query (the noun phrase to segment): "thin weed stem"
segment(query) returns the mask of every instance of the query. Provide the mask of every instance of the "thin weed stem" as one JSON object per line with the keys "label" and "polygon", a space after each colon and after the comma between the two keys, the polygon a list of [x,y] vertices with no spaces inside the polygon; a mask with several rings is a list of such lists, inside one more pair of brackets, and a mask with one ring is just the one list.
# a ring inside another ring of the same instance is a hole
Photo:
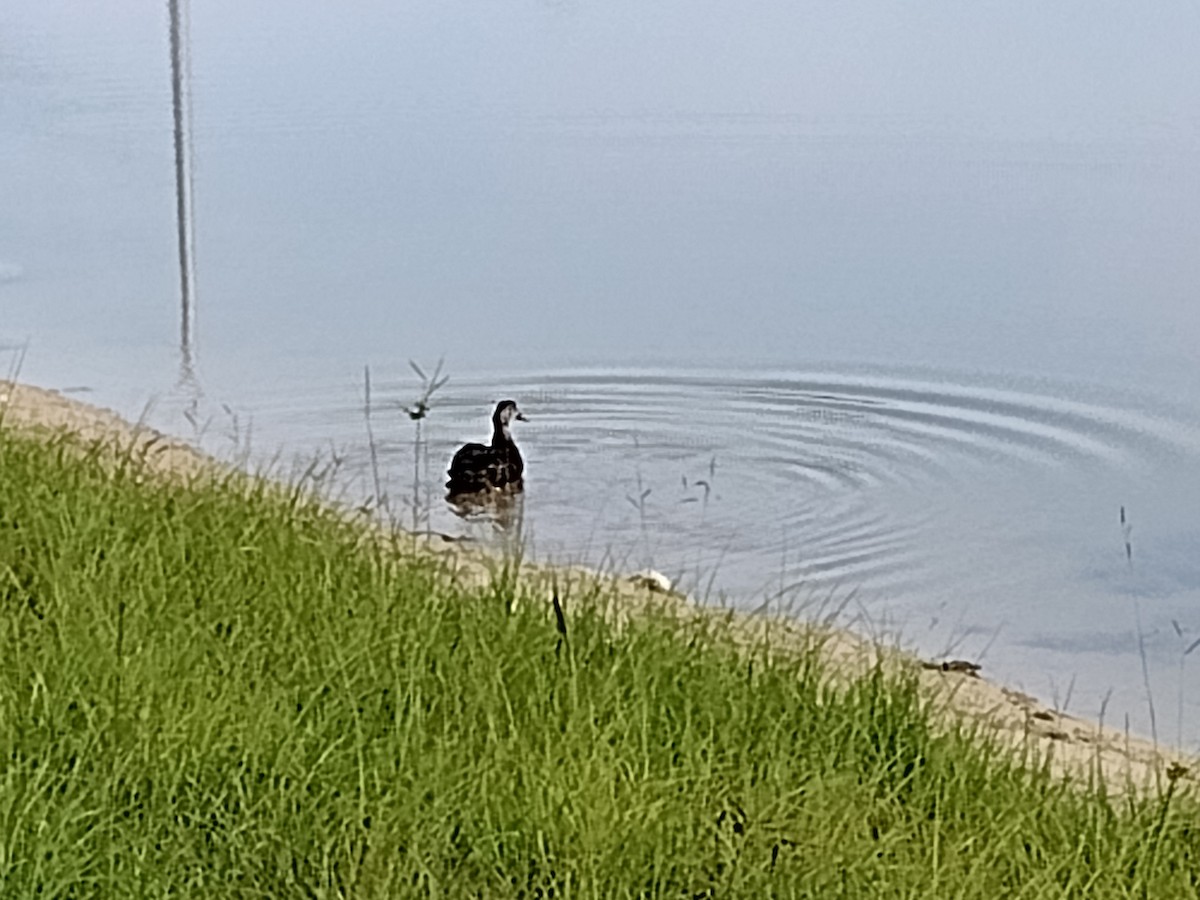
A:
{"label": "thin weed stem", "polygon": [[[418,399],[410,406],[403,409],[414,424],[413,463],[412,528],[414,539],[420,532],[422,517],[421,500],[421,484],[422,452],[426,456],[425,469],[428,473],[428,448],[423,439],[423,422],[431,411],[433,395],[449,381],[449,375],[442,375],[443,359],[439,359],[431,375],[427,374],[415,361],[410,360],[409,365],[421,381],[422,390]],[[430,490],[426,490],[427,505],[423,516],[427,532],[432,504]]]}
{"label": "thin weed stem", "polygon": [[[1131,587],[1130,591],[1134,610],[1137,642],[1149,717],[1152,740],[1156,751],[1159,745],[1156,711],[1154,702],[1145,643],[1145,635],[1143,627],[1139,600]],[[1120,507],[1120,522],[1122,527],[1124,548],[1129,572],[1133,572],[1133,548],[1131,536],[1132,524],[1125,507]]]}
{"label": "thin weed stem", "polygon": [[374,494],[374,503],[376,507],[387,510],[387,502],[382,490],[379,467],[377,447],[371,419],[372,408],[371,403],[371,375],[369,366],[364,366],[364,417],[367,435]]}

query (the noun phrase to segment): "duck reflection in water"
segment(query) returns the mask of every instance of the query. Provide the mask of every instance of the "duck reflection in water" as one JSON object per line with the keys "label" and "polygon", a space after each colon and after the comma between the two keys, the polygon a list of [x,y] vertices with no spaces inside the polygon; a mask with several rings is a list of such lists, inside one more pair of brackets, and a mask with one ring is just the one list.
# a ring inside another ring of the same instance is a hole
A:
{"label": "duck reflection in water", "polygon": [[[488,531],[494,536],[503,536],[503,540],[519,539],[523,532],[524,497],[522,493],[494,491],[490,493],[463,494],[447,498],[450,510],[471,527],[463,539],[472,540],[489,540],[485,535]],[[485,529],[484,534],[476,530],[480,525]]]}
{"label": "duck reflection in water", "polygon": [[497,405],[492,417],[493,432],[490,444],[468,443],[455,452],[448,471],[447,500],[459,515],[472,518],[480,517],[493,519],[505,529],[518,518],[522,503],[524,462],[512,437],[510,427],[512,421],[527,421],[525,417],[513,400],[504,400]]}

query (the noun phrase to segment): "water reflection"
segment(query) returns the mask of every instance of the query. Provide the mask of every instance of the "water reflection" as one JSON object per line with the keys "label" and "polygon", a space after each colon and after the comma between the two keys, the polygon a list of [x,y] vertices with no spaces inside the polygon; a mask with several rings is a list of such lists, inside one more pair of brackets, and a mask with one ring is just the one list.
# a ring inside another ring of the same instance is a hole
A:
{"label": "water reflection", "polygon": [[180,385],[199,391],[195,375],[195,300],[194,287],[195,283],[191,107],[190,100],[190,45],[188,0],[168,0],[170,20],[170,48],[172,79],[172,104],[174,125],[175,183],[180,287]]}
{"label": "water reflection", "polygon": [[523,531],[524,517],[524,494],[519,492],[490,491],[471,494],[459,494],[447,499],[447,509],[469,526],[483,526],[489,529],[493,535],[508,539],[518,538]]}

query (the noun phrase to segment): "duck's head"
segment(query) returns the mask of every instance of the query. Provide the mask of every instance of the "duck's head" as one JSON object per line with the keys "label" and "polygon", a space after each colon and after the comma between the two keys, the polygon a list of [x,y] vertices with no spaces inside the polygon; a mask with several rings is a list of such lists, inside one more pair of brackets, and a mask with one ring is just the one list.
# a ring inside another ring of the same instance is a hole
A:
{"label": "duck's head", "polygon": [[497,406],[493,416],[493,421],[496,426],[507,429],[507,427],[512,420],[523,421],[527,421],[525,416],[518,407],[515,401],[511,400],[505,400],[500,402]]}

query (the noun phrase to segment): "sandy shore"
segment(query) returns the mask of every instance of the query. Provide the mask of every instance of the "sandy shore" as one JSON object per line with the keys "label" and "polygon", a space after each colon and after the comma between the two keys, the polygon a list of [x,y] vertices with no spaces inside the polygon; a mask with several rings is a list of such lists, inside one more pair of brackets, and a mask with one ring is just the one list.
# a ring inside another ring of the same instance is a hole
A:
{"label": "sandy shore", "polygon": [[[1030,760],[1045,761],[1060,775],[1085,780],[1098,772],[1114,792],[1152,787],[1165,781],[1167,771],[1194,787],[1200,783],[1200,760],[1113,728],[1062,713],[1041,704],[1037,699],[994,683],[965,666],[942,666],[943,660],[923,660],[847,631],[822,629],[817,636],[837,671],[854,674],[879,662],[912,670],[926,689],[931,704],[943,722],[971,725]],[[128,422],[115,414],[41,388],[0,381],[0,420],[3,426],[37,431],[50,436],[65,429],[89,441],[107,441],[143,461],[147,474],[189,479],[223,471],[222,465],[185,442]],[[521,563],[521,579],[534,595],[598,589],[611,599],[615,617],[625,618],[650,605],[676,614],[683,625],[715,616],[728,617],[742,641],[780,653],[813,643],[815,626],[792,620],[699,607],[646,578],[607,576],[579,568]],[[413,542],[418,552],[434,555],[462,582],[475,585],[493,576],[499,561],[492,555],[434,536]]]}

